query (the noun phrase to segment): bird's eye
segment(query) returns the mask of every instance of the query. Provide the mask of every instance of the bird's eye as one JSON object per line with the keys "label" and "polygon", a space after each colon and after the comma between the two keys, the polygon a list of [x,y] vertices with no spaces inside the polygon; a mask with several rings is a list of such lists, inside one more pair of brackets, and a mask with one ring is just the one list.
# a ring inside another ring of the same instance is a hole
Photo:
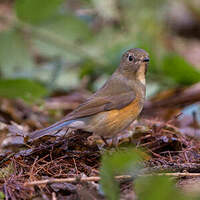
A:
{"label": "bird's eye", "polygon": [[131,55],[129,55],[128,58],[129,61],[133,61],[133,56]]}

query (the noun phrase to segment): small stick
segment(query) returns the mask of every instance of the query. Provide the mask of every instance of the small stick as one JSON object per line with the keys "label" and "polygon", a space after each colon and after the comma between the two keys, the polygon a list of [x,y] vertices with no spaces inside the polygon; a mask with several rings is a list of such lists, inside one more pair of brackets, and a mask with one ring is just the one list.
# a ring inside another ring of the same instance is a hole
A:
{"label": "small stick", "polygon": [[[45,184],[52,183],[67,183],[84,182],[95,181],[99,181],[102,179],[98,176],[94,176],[92,177],[87,177],[81,178],[77,177],[73,178],[63,178],[57,179],[59,178],[54,178],[42,180],[37,181],[29,182],[24,183],[25,186],[29,186]],[[151,176],[155,175],[160,176],[165,176],[182,177],[186,176],[191,177],[200,177],[200,173],[181,173],[177,172],[179,173],[160,173],[154,174],[138,175],[141,176]],[[116,176],[114,177],[118,180],[129,179],[133,179],[133,177],[129,175],[124,175],[120,176]]]}
{"label": "small stick", "polygon": [[[25,186],[40,185],[40,184],[57,183],[62,183],[66,182],[70,183],[77,182],[83,182],[96,181],[100,181],[101,178],[98,176],[93,176],[91,177],[87,177],[81,178],[77,177],[73,178],[54,178],[42,180],[37,181],[29,182],[24,183]],[[124,175],[122,176],[117,176],[114,178],[119,179],[129,179],[133,177],[129,175]]]}
{"label": "small stick", "polygon": [[150,176],[154,175],[157,176],[155,175],[160,176],[166,176],[181,177],[186,177],[184,176],[191,177],[200,177],[200,173],[187,173],[189,172],[182,173],[178,172],[176,173],[161,173],[153,174],[149,174]]}
{"label": "small stick", "polygon": [[56,193],[54,191],[52,194],[52,200],[57,200],[56,195]]}
{"label": "small stick", "polygon": [[0,166],[5,162],[9,160],[11,157],[15,155],[15,153],[12,153],[10,154],[6,157],[1,160],[0,162]]}

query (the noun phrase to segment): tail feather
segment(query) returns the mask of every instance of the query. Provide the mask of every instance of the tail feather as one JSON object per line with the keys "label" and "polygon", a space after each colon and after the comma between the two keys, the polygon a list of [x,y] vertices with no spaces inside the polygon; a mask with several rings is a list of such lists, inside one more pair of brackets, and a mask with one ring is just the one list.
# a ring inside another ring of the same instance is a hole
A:
{"label": "tail feather", "polygon": [[47,135],[52,132],[55,131],[59,130],[67,126],[73,122],[74,122],[74,120],[70,120],[68,121],[64,121],[58,122],[54,124],[53,124],[50,126],[40,130],[37,130],[31,133],[29,137],[30,140],[34,140],[46,135]]}

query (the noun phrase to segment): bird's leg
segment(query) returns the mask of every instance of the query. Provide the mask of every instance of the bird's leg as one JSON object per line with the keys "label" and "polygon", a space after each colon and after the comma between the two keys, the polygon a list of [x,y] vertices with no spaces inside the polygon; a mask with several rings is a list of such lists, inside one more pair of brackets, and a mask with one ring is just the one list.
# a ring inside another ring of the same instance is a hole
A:
{"label": "bird's leg", "polygon": [[108,145],[109,147],[109,145],[105,137],[103,136],[101,136],[101,138],[107,147]]}
{"label": "bird's leg", "polygon": [[118,136],[114,136],[112,139],[112,146],[117,149],[118,149],[119,143],[119,141]]}

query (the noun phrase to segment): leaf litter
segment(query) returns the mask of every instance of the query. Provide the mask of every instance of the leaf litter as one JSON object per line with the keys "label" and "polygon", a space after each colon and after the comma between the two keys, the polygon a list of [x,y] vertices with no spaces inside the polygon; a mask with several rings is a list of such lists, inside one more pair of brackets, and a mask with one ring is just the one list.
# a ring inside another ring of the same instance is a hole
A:
{"label": "leaf litter", "polygon": [[[81,199],[104,199],[98,180],[82,182],[80,178],[89,177],[99,177],[99,168],[102,155],[105,150],[115,151],[109,138],[107,141],[108,147],[102,140],[94,138],[91,133],[84,132],[80,130],[63,130],[54,135],[46,136],[30,143],[28,140],[28,132],[48,125],[57,120],[72,110],[88,96],[80,92],[73,93],[49,98],[42,105],[28,105],[20,100],[12,100],[4,98],[0,98],[0,104],[1,122],[0,126],[1,134],[0,140],[1,144],[0,163],[0,189],[4,194],[6,199],[28,199],[33,198],[50,199],[54,197],[54,199],[76,199],[81,197]],[[200,101],[199,90],[196,86],[193,87],[198,89],[188,88],[178,92],[182,99],[179,102],[175,91],[170,92],[170,96],[160,98],[160,96],[148,101],[140,119],[136,121],[118,137],[119,148],[125,148],[128,146],[135,146],[147,152],[149,156],[145,161],[145,168],[149,173],[162,172],[177,172],[200,173],[200,145],[199,136],[200,128],[198,119],[194,115],[181,115],[181,110],[186,106]],[[129,199],[135,195],[132,189],[132,180],[121,181],[120,188],[122,195],[122,199]],[[69,178],[75,178],[76,182],[56,182],[44,184],[26,185],[26,183],[54,178],[58,179]],[[190,129],[195,130],[194,134],[187,134]],[[188,93],[192,96],[194,98],[188,98]],[[175,112],[171,112],[172,108]],[[155,113],[160,113],[155,116]]]}

